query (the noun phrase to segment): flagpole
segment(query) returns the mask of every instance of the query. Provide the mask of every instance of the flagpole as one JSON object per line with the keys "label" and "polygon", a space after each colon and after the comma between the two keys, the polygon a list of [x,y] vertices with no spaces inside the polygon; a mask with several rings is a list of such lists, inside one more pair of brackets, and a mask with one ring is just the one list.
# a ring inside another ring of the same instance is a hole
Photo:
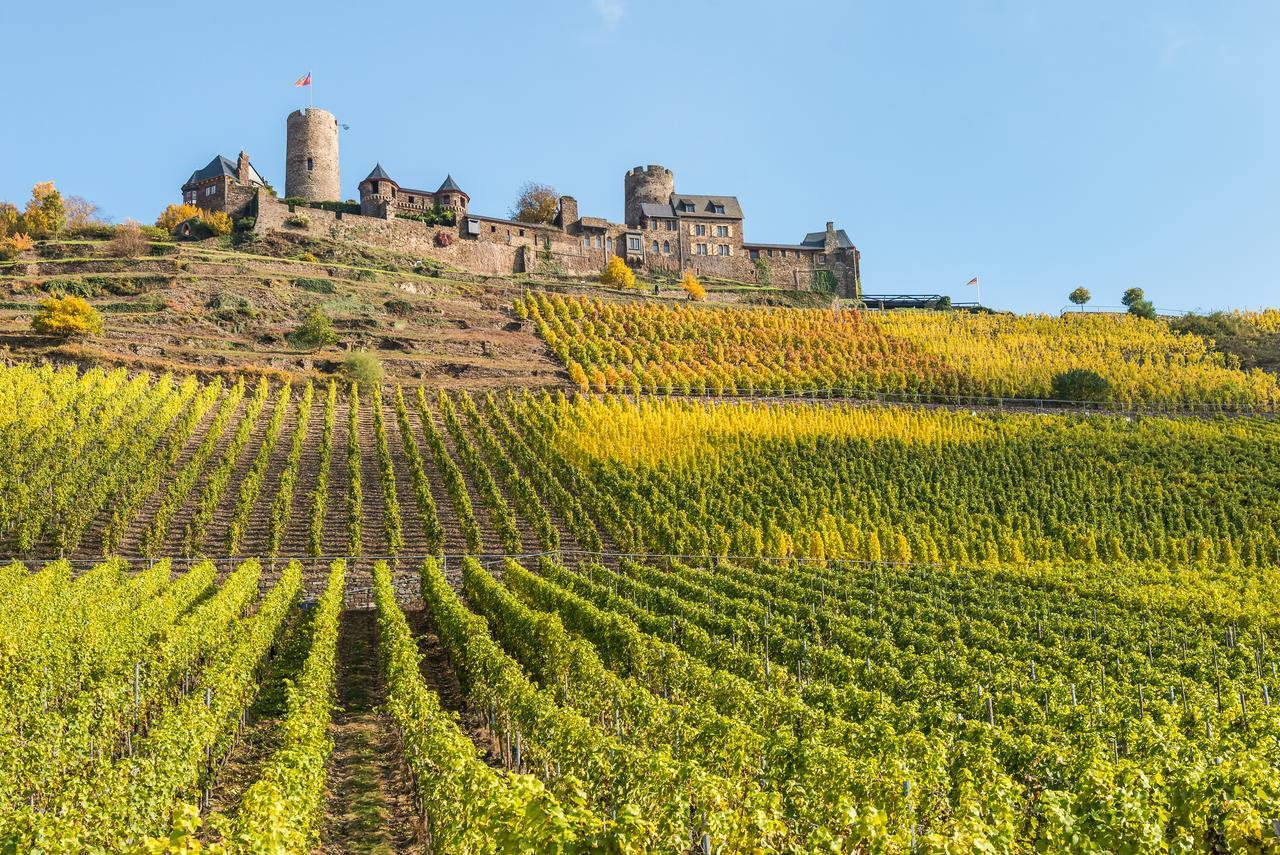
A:
{"label": "flagpole", "polygon": [[312,73],[309,69],[308,74],[308,80],[309,110],[313,108],[314,98],[314,93],[313,95],[314,87]]}

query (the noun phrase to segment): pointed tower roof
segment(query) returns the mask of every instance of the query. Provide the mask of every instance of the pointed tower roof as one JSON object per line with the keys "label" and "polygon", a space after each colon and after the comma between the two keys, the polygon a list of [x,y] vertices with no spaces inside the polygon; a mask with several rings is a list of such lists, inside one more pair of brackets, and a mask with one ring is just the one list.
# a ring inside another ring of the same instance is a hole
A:
{"label": "pointed tower roof", "polygon": [[378,162],[370,174],[366,177],[365,181],[385,180],[394,183],[394,181]]}
{"label": "pointed tower roof", "polygon": [[437,191],[437,193],[449,191],[464,193],[457,183],[453,180],[451,174],[449,174]]}

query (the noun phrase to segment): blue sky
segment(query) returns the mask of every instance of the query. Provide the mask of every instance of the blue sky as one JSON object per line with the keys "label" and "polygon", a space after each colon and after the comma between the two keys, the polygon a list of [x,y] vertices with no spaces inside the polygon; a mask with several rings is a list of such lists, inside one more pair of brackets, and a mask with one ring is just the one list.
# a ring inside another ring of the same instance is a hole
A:
{"label": "blue sky", "polygon": [[578,198],[583,214],[622,218],[622,174],[634,164],[663,163],[686,192],[737,194],[745,208],[747,240],[790,242],[834,219],[863,251],[864,287],[870,293],[943,293],[972,298],[963,282],[979,275],[984,303],[1021,311],[1056,311],[1079,283],[1091,289],[1095,304],[1116,304],[1124,288],[1141,285],[1162,309],[1280,305],[1280,4],[1273,2],[903,2],[862,3],[582,0],[536,3],[328,2],[72,3],[5,3],[0,10],[0,43],[9,71],[0,137],[0,199],[23,202],[33,182],[53,178],[64,191],[89,197],[116,219],[151,220],[211,156],[247,150],[260,170],[282,189],[285,115],[307,99],[291,82],[310,68],[316,101],[351,127],[342,137],[342,180],[347,197],[377,160],[401,183],[431,189],[452,172],[480,213],[505,214],[520,183],[538,179]]}

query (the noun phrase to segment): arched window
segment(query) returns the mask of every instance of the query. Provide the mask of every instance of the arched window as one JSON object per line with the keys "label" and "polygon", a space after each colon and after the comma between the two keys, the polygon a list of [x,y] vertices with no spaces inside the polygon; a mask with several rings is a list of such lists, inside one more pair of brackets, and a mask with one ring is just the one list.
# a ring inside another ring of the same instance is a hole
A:
{"label": "arched window", "polygon": [[662,245],[662,252],[665,254],[670,254],[670,245],[668,241],[664,241]]}
{"label": "arched window", "polygon": [[652,252],[656,254],[659,252],[659,245],[656,240],[652,242]]}
{"label": "arched window", "polygon": [[310,156],[307,159],[307,169],[309,172],[313,170],[313,160]]}

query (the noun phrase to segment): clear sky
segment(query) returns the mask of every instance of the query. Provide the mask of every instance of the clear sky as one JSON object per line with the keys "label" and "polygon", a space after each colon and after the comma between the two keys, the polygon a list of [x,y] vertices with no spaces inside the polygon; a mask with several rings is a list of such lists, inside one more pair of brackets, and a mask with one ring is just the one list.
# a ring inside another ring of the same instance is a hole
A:
{"label": "clear sky", "polygon": [[1076,284],[1090,288],[1098,305],[1115,305],[1126,286],[1141,285],[1161,309],[1280,306],[1280,3],[1268,0],[1213,3],[1170,0],[911,2],[669,2],[665,0],[572,0],[461,2],[91,2],[0,3],[0,47],[8,70],[0,119],[0,198],[21,203],[36,180],[54,179],[65,192],[89,197],[115,219],[153,220],[191,172],[220,152],[233,159],[241,147],[282,191],[285,116],[307,100],[291,83],[308,69],[314,73],[314,100],[342,121],[342,182],[347,197],[377,160],[404,185],[432,189],[451,172],[480,213],[504,215],[523,180],[539,180],[578,198],[582,214],[622,219],[622,173],[637,164],[660,163],[674,169],[678,190],[737,195],[745,208],[747,240],[791,243],[833,219],[860,246],[867,293],[943,293],[973,299],[963,282],[979,275],[985,304],[1022,311],[1058,311]]}

